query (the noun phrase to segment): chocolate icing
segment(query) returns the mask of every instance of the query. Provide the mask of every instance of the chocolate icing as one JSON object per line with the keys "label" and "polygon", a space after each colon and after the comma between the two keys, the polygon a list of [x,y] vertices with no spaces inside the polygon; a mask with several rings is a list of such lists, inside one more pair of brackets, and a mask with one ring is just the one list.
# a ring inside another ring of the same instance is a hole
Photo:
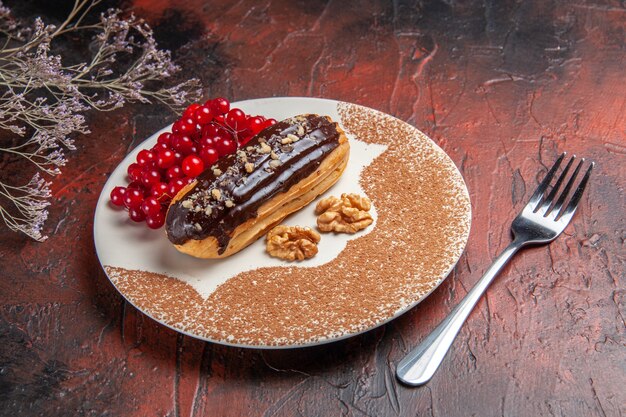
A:
{"label": "chocolate icing", "polygon": [[[237,226],[256,216],[259,207],[277,194],[284,192],[315,171],[327,155],[339,145],[339,134],[336,124],[325,117],[308,114],[285,120],[263,130],[235,154],[225,156],[199,176],[195,185],[180,199],[169,207],[166,219],[166,230],[169,240],[175,244],[182,244],[191,239],[200,240],[213,235],[218,241],[220,254],[226,250],[232,233]],[[295,135],[299,140],[286,144],[282,142],[289,141],[288,136]],[[264,143],[271,148],[271,154],[267,148],[263,151]],[[215,198],[218,193],[212,190],[219,190],[219,198]]]}

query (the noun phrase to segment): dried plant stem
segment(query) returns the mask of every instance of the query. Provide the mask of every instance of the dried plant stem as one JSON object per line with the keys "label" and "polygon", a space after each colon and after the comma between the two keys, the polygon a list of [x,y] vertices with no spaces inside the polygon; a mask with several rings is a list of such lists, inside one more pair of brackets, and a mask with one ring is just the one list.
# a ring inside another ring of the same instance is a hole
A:
{"label": "dried plant stem", "polygon": [[[49,184],[42,179],[38,172],[55,175],[66,162],[65,151],[74,149],[74,135],[89,133],[83,114],[88,110],[107,111],[116,109],[128,102],[160,103],[178,111],[188,102],[200,96],[200,83],[195,78],[168,88],[161,87],[160,83],[179,71],[179,67],[173,63],[169,52],[158,49],[151,29],[145,22],[131,14],[125,15],[119,10],[111,9],[94,19],[93,10],[102,0],[75,0],[74,6],[64,21],[58,26],[47,25],[38,17],[32,25],[21,25],[0,2],[0,40],[4,37],[0,51],[0,129],[13,135],[12,146],[0,140],[0,153],[28,160],[38,171],[28,184],[19,187],[5,183],[7,175],[0,176],[0,217],[11,230],[22,232],[36,240],[45,239],[41,231],[47,216],[50,194]],[[91,47],[96,50],[86,62],[74,65],[64,65],[62,56],[51,52],[54,41],[70,33],[81,33],[80,39],[91,38]],[[119,63],[122,56],[130,63],[124,66]]]}

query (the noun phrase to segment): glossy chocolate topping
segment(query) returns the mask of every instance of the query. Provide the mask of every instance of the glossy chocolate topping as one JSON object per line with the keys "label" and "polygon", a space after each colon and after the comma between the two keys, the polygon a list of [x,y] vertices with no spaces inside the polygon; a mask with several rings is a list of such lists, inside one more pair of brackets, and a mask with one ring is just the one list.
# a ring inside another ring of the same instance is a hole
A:
{"label": "glossy chocolate topping", "polygon": [[308,114],[285,120],[263,130],[235,154],[224,157],[197,178],[197,183],[179,200],[170,206],[166,219],[166,230],[169,240],[175,244],[182,244],[191,239],[200,240],[213,235],[218,241],[220,254],[224,252],[235,228],[249,219],[255,217],[260,206],[276,195],[286,191],[316,170],[327,155],[339,145],[339,134],[335,123],[322,116]]}

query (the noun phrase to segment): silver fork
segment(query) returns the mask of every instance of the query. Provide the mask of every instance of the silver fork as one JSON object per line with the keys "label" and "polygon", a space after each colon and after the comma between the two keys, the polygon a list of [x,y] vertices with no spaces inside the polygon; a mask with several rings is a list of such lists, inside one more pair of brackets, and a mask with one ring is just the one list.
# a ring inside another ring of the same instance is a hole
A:
{"label": "silver fork", "polygon": [[580,160],[569,180],[557,199],[557,194],[567,175],[576,157],[572,156],[549,193],[549,186],[566,154],[562,153],[535,191],[528,203],[512,222],[513,241],[496,259],[484,275],[443,321],[415,348],[397,364],[396,374],[399,380],[407,385],[418,386],[427,383],[432,377],[447,353],[460,329],[483,294],[499,272],[519,249],[530,244],[545,244],[554,240],[567,226],[575,212],[590,176],[594,163],[590,164],[583,178],[575,190],[567,206],[565,202],[584,163],[584,158]]}

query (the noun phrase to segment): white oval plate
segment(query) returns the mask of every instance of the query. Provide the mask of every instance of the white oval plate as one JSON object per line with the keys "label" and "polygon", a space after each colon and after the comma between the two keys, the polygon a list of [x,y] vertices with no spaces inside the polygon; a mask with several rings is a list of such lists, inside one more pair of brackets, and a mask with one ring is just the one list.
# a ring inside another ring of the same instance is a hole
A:
{"label": "white oval plate", "polygon": [[[231,104],[249,114],[259,114],[279,120],[305,113],[328,115],[345,129],[351,144],[349,164],[343,176],[324,196],[357,193],[371,197],[374,224],[357,234],[324,234],[315,258],[299,263],[289,263],[267,256],[263,238],[231,257],[219,260],[201,260],[179,253],[168,241],[163,230],[151,230],[144,224],[133,223],[122,210],[113,207],[109,202],[109,195],[114,186],[127,184],[126,169],[140,150],[153,147],[159,134],[170,129],[171,125],[155,133],[129,154],[112,173],[102,190],[95,213],[94,236],[97,255],[111,282],[130,303],[155,320],[175,330],[199,339],[235,346],[262,348],[277,348],[309,346],[342,339],[370,330],[398,316],[416,305],[435,289],[451,271],[463,251],[469,234],[471,211],[465,183],[450,158],[431,140],[416,129],[385,114],[360,106],[323,99],[287,97],[250,100]],[[397,285],[367,281],[369,275],[362,265],[363,254],[359,254],[359,241],[370,247],[378,236],[389,236],[400,212],[410,214],[412,220],[399,222],[398,241],[389,246],[389,256],[403,256],[396,263],[408,260],[402,251],[416,242],[402,240],[409,234],[422,235],[426,213],[420,221],[419,211],[434,203],[440,206],[431,209],[450,214],[451,229],[441,226],[428,232],[437,241],[449,242],[431,250],[418,247],[408,253],[421,252],[417,258],[408,257],[418,271],[406,270],[406,276],[399,275]],[[332,290],[331,310],[322,314],[314,304],[305,309],[287,306],[275,311],[270,307],[284,302],[284,297],[299,298],[298,294],[286,292],[273,301],[270,295],[253,303],[232,297],[234,290],[246,295],[252,284],[254,293],[276,294],[276,288],[308,288],[308,299],[292,300],[297,304],[328,293],[324,285],[338,286]],[[403,177],[410,176],[417,189],[406,186],[394,191],[397,201],[411,201],[403,210],[390,204],[381,188],[385,186],[385,169],[395,170],[402,165],[410,165]],[[284,220],[285,224],[315,226],[314,203]],[[386,305],[360,305],[367,296],[382,298],[378,291],[390,292],[384,285],[391,285],[391,292],[398,290],[397,302],[380,300]],[[350,289],[351,265],[358,273],[359,286],[372,294],[357,294]],[[441,190],[433,189],[422,177],[439,171],[436,182]],[[398,158],[405,158],[415,152],[419,164],[397,164]],[[358,124],[369,125],[369,133],[358,139],[354,134]],[[330,281],[328,274],[344,273],[346,286]],[[389,138],[389,133],[382,135],[378,126],[389,124],[399,137]],[[303,313],[309,317],[303,317],[302,328],[291,316]],[[443,193],[451,194],[445,201],[428,201]],[[313,273],[306,281],[298,283],[298,277]],[[228,317],[215,316],[217,311],[228,311]],[[383,210],[383,227],[378,223],[379,211]],[[420,265],[422,261],[437,263],[436,267]],[[309,288],[309,282],[319,279],[319,285]],[[342,263],[338,270],[332,273],[334,263]],[[430,172],[419,172],[423,166],[430,166]],[[353,253],[352,258],[344,259],[345,252]],[[253,317],[256,312],[262,312],[264,318]],[[414,195],[403,195],[409,187]],[[277,275],[271,280],[255,279]],[[333,305],[338,307],[333,317]]]}

